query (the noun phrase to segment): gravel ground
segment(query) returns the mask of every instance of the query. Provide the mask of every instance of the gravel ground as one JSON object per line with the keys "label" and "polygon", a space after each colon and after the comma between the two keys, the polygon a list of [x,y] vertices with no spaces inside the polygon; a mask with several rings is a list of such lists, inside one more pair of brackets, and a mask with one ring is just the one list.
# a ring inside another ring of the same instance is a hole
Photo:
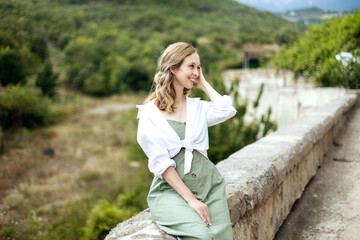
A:
{"label": "gravel ground", "polygon": [[301,198],[295,203],[291,212],[278,232],[274,239],[279,240],[360,240],[360,107],[358,103],[356,108],[349,114],[348,119],[342,131],[335,140],[333,146],[325,156],[324,162],[317,174],[308,185]]}

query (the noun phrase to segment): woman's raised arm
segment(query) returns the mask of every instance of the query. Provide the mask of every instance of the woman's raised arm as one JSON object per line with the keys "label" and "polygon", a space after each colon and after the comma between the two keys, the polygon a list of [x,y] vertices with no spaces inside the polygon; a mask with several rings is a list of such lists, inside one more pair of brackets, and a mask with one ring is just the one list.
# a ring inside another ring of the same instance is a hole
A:
{"label": "woman's raised arm", "polygon": [[216,102],[221,101],[222,96],[207,82],[202,73],[202,69],[198,70],[200,71],[199,81],[195,86],[205,92],[205,94],[209,97],[212,102]]}

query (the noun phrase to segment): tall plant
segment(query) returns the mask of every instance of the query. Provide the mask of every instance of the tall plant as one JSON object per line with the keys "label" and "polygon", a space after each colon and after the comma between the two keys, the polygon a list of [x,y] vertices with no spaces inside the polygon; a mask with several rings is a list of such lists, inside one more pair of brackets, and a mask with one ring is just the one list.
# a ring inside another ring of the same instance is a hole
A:
{"label": "tall plant", "polygon": [[[257,98],[253,103],[254,112],[252,122],[247,123],[244,119],[247,112],[247,102],[241,102],[239,93],[238,92],[240,82],[239,80],[232,82],[228,88],[225,86],[224,82],[218,77],[213,79],[212,83],[216,90],[217,89],[223,94],[231,95],[233,98],[233,104],[238,113],[232,118],[222,123],[209,128],[209,132],[210,146],[208,152],[209,159],[213,162],[216,163],[227,158],[231,154],[239,150],[249,144],[264,136],[271,131],[275,131],[277,128],[277,124],[270,119],[271,115],[271,108],[269,108],[266,114],[261,115],[260,119],[256,118],[255,115],[257,109],[263,92],[264,84],[261,85]],[[202,98],[206,98],[206,94],[201,91],[194,89],[193,94],[197,96],[201,96]]]}

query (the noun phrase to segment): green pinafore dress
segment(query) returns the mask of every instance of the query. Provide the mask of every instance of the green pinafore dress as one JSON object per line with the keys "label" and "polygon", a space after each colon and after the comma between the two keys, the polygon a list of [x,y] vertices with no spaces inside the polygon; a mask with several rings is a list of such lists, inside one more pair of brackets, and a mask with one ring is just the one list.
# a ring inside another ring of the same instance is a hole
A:
{"label": "green pinafore dress", "polygon": [[[210,217],[212,225],[209,228],[196,212],[164,179],[154,177],[147,199],[150,210],[154,220],[160,228],[169,234],[177,237],[178,240],[194,240],[192,239],[210,240],[214,239],[219,240],[233,240],[232,225],[230,221],[229,212],[225,192],[225,183],[223,178],[218,170],[213,163],[196,150],[193,151],[193,157],[191,170],[188,174],[184,175],[184,157],[185,149],[183,148],[173,159],[176,163],[176,170],[180,177],[192,192],[195,197],[207,205],[210,213]],[[169,120],[168,122],[182,140],[185,136],[185,123]]]}

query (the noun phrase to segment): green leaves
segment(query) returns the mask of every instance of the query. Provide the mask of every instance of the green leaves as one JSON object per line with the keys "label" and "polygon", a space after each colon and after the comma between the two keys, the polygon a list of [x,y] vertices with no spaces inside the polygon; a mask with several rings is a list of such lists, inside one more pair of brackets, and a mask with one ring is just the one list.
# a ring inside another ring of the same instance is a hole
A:
{"label": "green leaves", "polygon": [[81,238],[84,240],[97,240],[104,239],[109,232],[114,227],[120,222],[127,219],[127,218],[131,217],[131,213],[130,213],[125,209],[121,209],[116,206],[111,204],[106,200],[102,198],[91,211],[88,217],[84,236]]}
{"label": "green leaves", "polygon": [[275,58],[273,59],[273,63],[279,68],[283,68],[291,70],[297,75],[303,75],[306,77],[313,77],[320,85],[327,86],[343,86],[347,88],[355,88],[360,85],[360,81],[357,75],[359,64],[355,62],[348,66],[343,66],[339,61],[335,60],[335,56],[341,52],[352,52],[355,56],[359,56],[360,44],[359,36],[360,34],[360,10],[354,13],[346,15],[344,18],[336,18],[327,20],[325,23],[318,25],[310,25],[305,35],[293,44],[279,51]]}

